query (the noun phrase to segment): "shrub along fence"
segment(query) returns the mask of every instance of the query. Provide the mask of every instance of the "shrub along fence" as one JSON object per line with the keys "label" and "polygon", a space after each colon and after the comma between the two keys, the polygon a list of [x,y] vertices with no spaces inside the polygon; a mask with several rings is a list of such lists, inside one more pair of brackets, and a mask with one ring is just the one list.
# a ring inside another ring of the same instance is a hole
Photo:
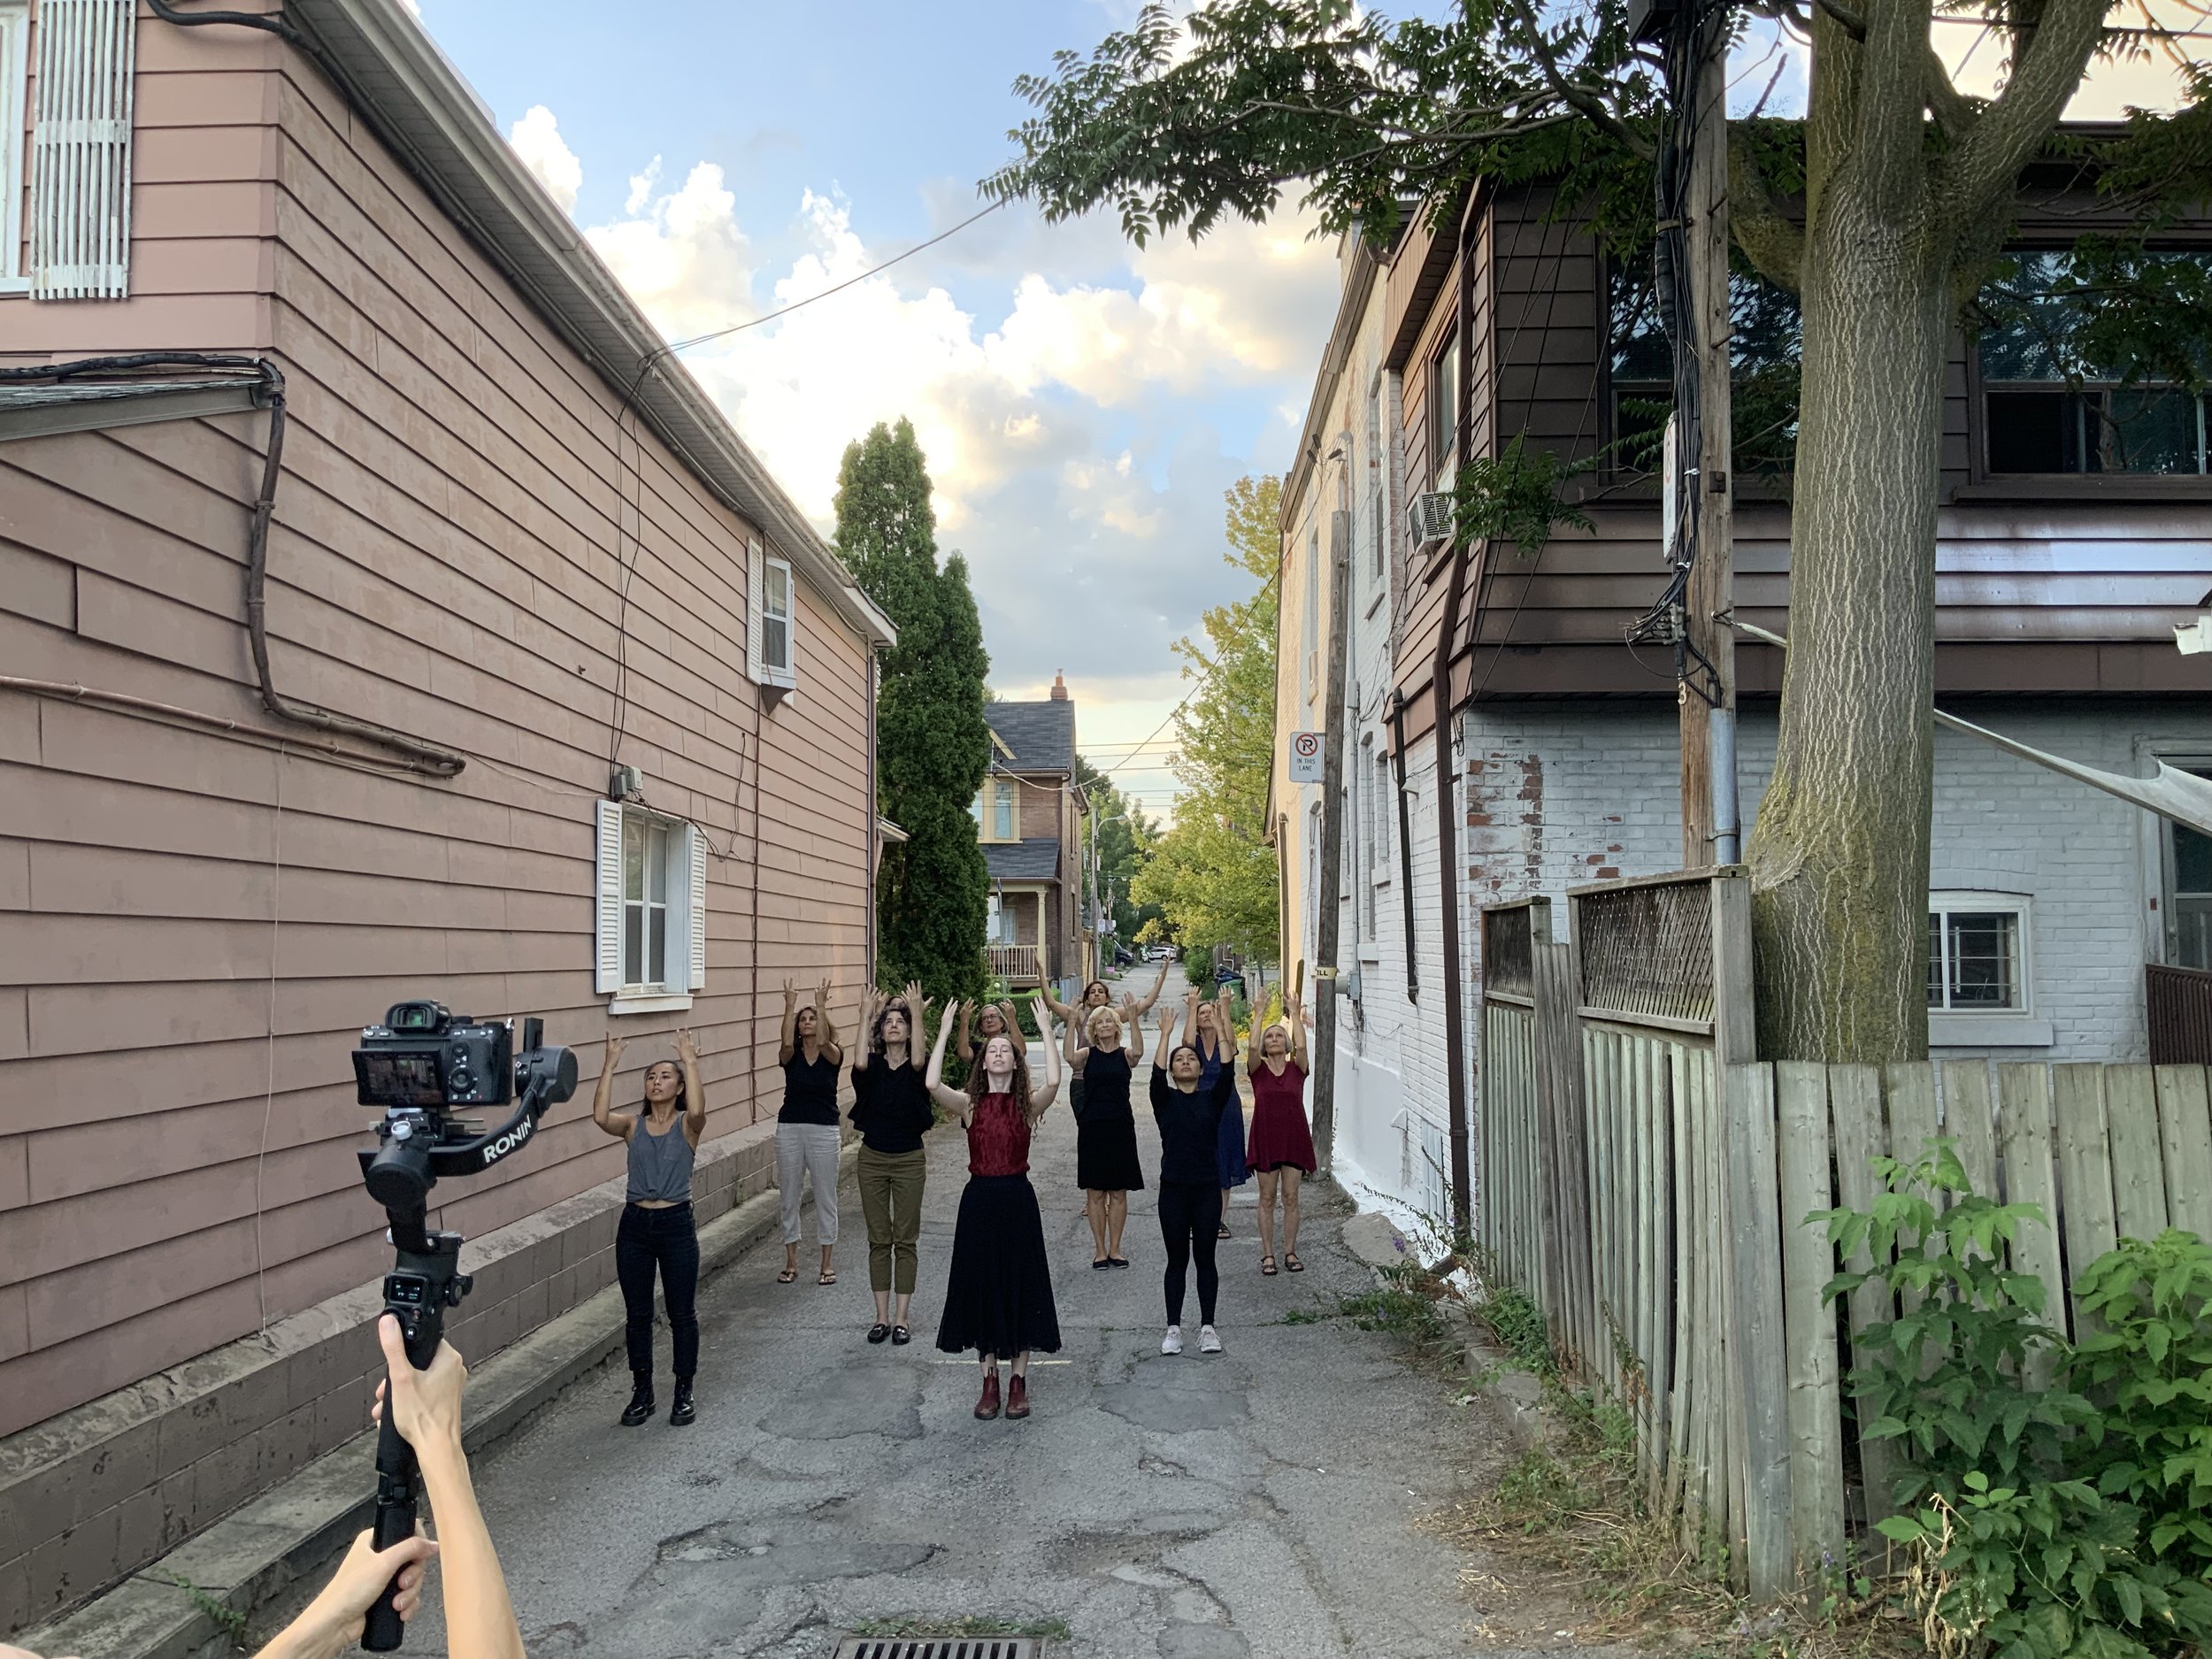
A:
{"label": "shrub along fence", "polygon": [[1766,1600],[1842,1561],[1848,1522],[1886,1513],[1890,1445],[1854,1437],[1843,1410],[1843,1335],[1896,1317],[1885,1290],[1863,1286],[1839,1312],[1820,1293],[1844,1266],[1810,1213],[1874,1207],[1876,1156],[1916,1159],[1937,1134],[1951,1137],[1977,1192],[2041,1210],[2008,1248],[2010,1268],[2041,1279],[2053,1328],[2079,1336],[2069,1279],[2124,1236],[2150,1239],[2169,1225],[2212,1237],[2212,1118],[2207,1067],[1943,1062],[1873,1067],[1754,1061],[1747,881],[1739,867],[1574,889],[1565,938],[1555,938],[1550,902],[1539,899],[1484,910],[1479,1236],[1494,1272],[1527,1290],[1545,1310],[1561,1362],[1614,1392],[1636,1418],[1640,1471],[1654,1511],[1676,1519],[1693,1548],[1724,1548],[1736,1581]]}

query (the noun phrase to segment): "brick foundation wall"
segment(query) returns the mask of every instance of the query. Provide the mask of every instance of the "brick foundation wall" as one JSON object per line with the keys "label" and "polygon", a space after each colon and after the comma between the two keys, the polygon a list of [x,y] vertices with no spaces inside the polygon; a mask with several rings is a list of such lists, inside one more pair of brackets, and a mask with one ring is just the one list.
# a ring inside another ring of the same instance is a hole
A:
{"label": "brick foundation wall", "polygon": [[[363,1430],[383,1363],[373,1324],[382,1305],[380,1279],[0,1440],[0,1639],[50,1617],[132,1572]],[[473,1363],[489,1356],[615,1282],[613,1240],[625,1195],[619,1177],[465,1244],[460,1264],[475,1277],[472,1293],[447,1329],[451,1341]],[[700,1147],[693,1201],[702,1226],[773,1184],[773,1122],[764,1122]]]}

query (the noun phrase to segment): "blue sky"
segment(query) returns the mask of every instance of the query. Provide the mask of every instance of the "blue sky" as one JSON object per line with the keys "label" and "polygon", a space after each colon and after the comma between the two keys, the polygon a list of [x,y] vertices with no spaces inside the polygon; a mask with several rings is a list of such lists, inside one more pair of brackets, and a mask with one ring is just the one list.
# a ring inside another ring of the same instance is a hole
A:
{"label": "blue sky", "polygon": [[[686,360],[790,490],[826,529],[838,454],[874,419],[912,416],[940,485],[941,547],[970,557],[999,692],[1039,696],[1061,671],[1076,695],[1083,747],[1100,757],[1151,736],[1186,689],[1171,641],[1195,629],[1199,611],[1249,585],[1221,562],[1222,492],[1242,473],[1283,468],[1335,308],[1336,253],[1294,219],[1133,250],[1105,219],[1053,227],[1020,207],[1004,210],[879,278]],[[1086,50],[1134,12],[1133,0],[985,0],[955,8],[850,0],[795,6],[687,1],[635,8],[560,1],[420,0],[422,20],[538,173],[667,334],[680,338],[759,315],[900,253],[977,210],[976,181],[1010,155],[1007,132],[1025,113],[1010,83],[1065,47]],[[1156,810],[1172,787],[1156,749],[1116,774]]]}

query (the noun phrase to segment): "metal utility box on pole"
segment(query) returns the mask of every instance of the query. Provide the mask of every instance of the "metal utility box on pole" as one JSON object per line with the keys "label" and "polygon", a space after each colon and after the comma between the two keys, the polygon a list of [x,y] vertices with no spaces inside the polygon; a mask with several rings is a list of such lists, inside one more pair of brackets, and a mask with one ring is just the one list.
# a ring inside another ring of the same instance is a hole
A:
{"label": "metal utility box on pole", "polygon": [[1312,1125],[1317,1163],[1324,1171],[1331,1166],[1333,1143],[1336,1031],[1337,967],[1340,912],[1346,674],[1348,615],[1349,511],[1340,509],[1331,513],[1328,541],[1328,651],[1325,688],[1322,817],[1316,911],[1314,1059]]}

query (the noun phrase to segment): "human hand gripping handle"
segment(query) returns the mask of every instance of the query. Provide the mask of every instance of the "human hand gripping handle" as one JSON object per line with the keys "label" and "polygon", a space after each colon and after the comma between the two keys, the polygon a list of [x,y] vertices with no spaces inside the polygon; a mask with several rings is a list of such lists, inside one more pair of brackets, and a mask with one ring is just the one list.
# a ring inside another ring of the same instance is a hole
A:
{"label": "human hand gripping handle", "polygon": [[[418,1447],[447,1432],[457,1448],[460,1384],[466,1375],[457,1353],[442,1340],[441,1322],[425,1317],[411,1341],[403,1337],[398,1318],[388,1313],[380,1317],[378,1330],[388,1363],[388,1381],[379,1385],[378,1494],[371,1540],[378,1553],[391,1549],[417,1534],[416,1472]],[[390,1652],[401,1646],[405,1617],[396,1601],[402,1591],[401,1574],[396,1571],[367,1609],[360,1645],[369,1652]],[[388,1414],[380,1409],[388,1389],[394,1408]],[[416,1373],[435,1373],[419,1380]]]}

